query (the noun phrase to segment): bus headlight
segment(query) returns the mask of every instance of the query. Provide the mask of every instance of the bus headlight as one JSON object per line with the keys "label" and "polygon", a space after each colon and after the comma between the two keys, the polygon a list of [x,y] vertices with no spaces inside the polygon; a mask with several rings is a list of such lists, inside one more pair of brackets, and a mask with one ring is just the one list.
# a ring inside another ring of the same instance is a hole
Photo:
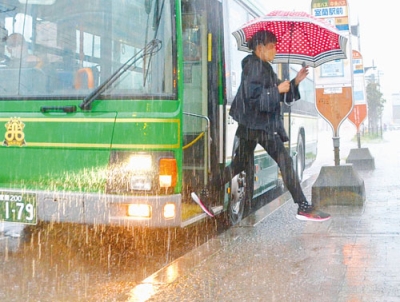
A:
{"label": "bus headlight", "polygon": [[170,175],[159,175],[159,179],[160,187],[165,188],[171,187],[172,183],[172,176]]}
{"label": "bus headlight", "polygon": [[110,158],[107,175],[107,192],[114,193],[120,193],[159,194],[163,195],[172,193],[177,184],[178,178],[178,173],[177,162],[172,152],[150,152],[152,153],[139,152],[135,153],[126,151],[112,151]]}
{"label": "bus headlight", "polygon": [[136,155],[131,155],[126,166],[126,169],[132,172],[139,173],[148,172],[152,170],[153,166],[152,160],[152,156],[147,154],[134,154]]}
{"label": "bus headlight", "polygon": [[165,203],[163,214],[165,219],[171,219],[175,217],[176,215],[176,208],[175,204],[167,203],[166,205]]}
{"label": "bus headlight", "polygon": [[[146,204],[129,204],[128,207],[128,211],[127,215],[130,217],[137,218],[142,218],[144,219],[151,218],[152,214],[152,208],[150,205]],[[172,219],[176,217],[176,205],[172,203],[166,203],[163,208],[163,212],[162,214],[165,220],[166,219]]]}
{"label": "bus headlight", "polygon": [[128,205],[128,216],[139,218],[150,218],[151,216],[151,206],[146,204],[132,204]]}
{"label": "bus headlight", "polygon": [[135,154],[130,156],[125,167],[126,171],[129,172],[130,178],[129,184],[131,190],[139,190],[150,191],[152,188],[153,177],[152,177],[151,173],[153,169],[153,163],[152,156],[148,154]]}

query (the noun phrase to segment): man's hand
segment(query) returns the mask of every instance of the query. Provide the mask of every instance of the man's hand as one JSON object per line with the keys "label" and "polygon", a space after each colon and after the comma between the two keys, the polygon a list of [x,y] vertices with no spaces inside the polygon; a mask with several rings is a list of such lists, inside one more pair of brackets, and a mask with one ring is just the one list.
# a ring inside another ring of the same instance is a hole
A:
{"label": "man's hand", "polygon": [[300,84],[300,82],[306,78],[309,72],[309,69],[308,71],[309,66],[305,66],[301,68],[297,75],[295,79],[295,84],[296,86]]}
{"label": "man's hand", "polygon": [[290,81],[287,80],[282,82],[278,85],[278,89],[279,93],[287,93],[290,89]]}

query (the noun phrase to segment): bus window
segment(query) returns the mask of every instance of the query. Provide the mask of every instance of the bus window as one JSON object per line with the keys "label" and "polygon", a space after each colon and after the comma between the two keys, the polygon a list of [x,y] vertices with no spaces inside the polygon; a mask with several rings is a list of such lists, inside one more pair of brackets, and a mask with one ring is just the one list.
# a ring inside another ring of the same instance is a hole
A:
{"label": "bus window", "polygon": [[9,33],[17,32],[22,33],[26,41],[31,42],[32,34],[32,18],[30,15],[21,13],[17,13],[15,16],[11,17],[6,17],[5,20],[5,27]]}
{"label": "bus window", "polygon": [[[227,72],[228,80],[226,81],[227,85],[227,100],[230,105],[238,90],[241,81],[242,63],[243,58],[250,54],[245,52],[237,50],[237,44],[236,39],[228,39],[230,45],[229,46],[230,51],[228,53],[226,58],[227,64]],[[243,4],[239,1],[230,1],[226,3],[230,18],[228,18],[226,26],[226,35],[230,36],[232,32],[236,30],[241,25],[256,17],[249,12],[243,9]]]}
{"label": "bus window", "polygon": [[[207,41],[207,35],[208,33],[206,3],[203,1],[191,1],[182,1],[182,38],[184,73],[184,88],[183,109],[185,113],[183,121],[184,144],[192,147],[185,149],[184,158],[185,181],[189,184],[189,180],[193,181],[192,186],[198,186],[197,182],[202,183],[206,178],[207,170],[205,169],[207,149],[206,138],[198,140],[207,127],[206,120],[199,117],[208,116],[208,88]],[[195,140],[197,143],[191,145]]]}
{"label": "bus window", "polygon": [[[143,82],[146,75],[144,74],[145,66],[143,60],[141,60],[133,64],[132,68],[122,77],[119,85],[120,89],[130,89],[132,86],[139,90],[144,87]],[[121,65],[122,63],[128,61],[132,57],[139,53],[140,49],[125,43],[121,43],[118,48]]]}
{"label": "bus window", "polygon": [[[156,96],[170,100],[175,92],[174,81],[175,61],[172,48],[174,36],[173,31],[172,5],[170,0],[134,0],[130,1],[116,0],[108,2],[102,1],[59,0],[55,1],[22,1],[0,0],[0,26],[2,23],[9,34],[18,33],[24,36],[30,54],[37,56],[42,60],[41,66],[34,66],[44,74],[44,88],[39,91],[23,88],[22,77],[18,76],[25,66],[21,64],[9,65],[7,58],[0,65],[0,83],[9,74],[17,74],[15,89],[0,89],[0,98],[21,96],[38,97],[82,98],[106,80],[124,64],[134,56],[138,58],[104,93],[107,97],[147,98]],[[94,86],[88,85],[76,85],[76,78],[84,75],[78,72],[83,68],[92,68]],[[141,59],[143,49],[154,39],[158,40],[160,47]],[[35,73],[24,72],[34,86],[36,78],[28,76]],[[10,57],[3,42],[1,46],[5,56]],[[8,69],[15,69],[19,71],[12,71]]]}
{"label": "bus window", "polygon": [[[305,101],[314,105],[315,99],[315,91],[314,87],[313,74],[310,72],[309,76],[303,81],[301,85],[299,85],[299,89],[301,97],[301,100]],[[290,78],[294,78],[297,74],[298,70],[302,67],[299,65],[292,65],[290,69]]]}
{"label": "bus window", "polygon": [[[184,98],[184,111],[197,115],[203,115],[207,116],[207,91],[208,87],[207,80],[207,16],[204,3],[197,1],[182,1],[182,24],[184,67],[184,81],[185,85]],[[203,121],[197,117],[187,116],[184,123],[184,131],[187,133],[196,133],[201,132],[204,128]]]}

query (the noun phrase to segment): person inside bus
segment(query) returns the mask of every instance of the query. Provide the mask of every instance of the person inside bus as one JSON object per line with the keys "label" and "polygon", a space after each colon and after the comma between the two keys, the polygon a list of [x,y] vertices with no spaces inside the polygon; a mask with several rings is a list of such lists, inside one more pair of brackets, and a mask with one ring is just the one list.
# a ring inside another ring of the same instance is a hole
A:
{"label": "person inside bus", "polygon": [[42,60],[38,57],[34,55],[29,53],[28,46],[26,41],[22,34],[18,33],[13,33],[7,37],[7,50],[10,55],[10,59],[7,65],[12,68],[26,67],[31,68],[40,68],[42,65]]}
{"label": "person inside bus", "polygon": [[5,53],[5,47],[8,35],[8,33],[7,29],[1,26],[0,27],[0,67],[3,67],[7,65],[6,63],[8,62],[9,58]]}
{"label": "person inside bus", "polygon": [[[284,100],[285,94],[288,101],[301,99],[298,86],[308,75],[308,66],[302,67],[294,79],[290,81],[280,81],[270,64],[275,57],[277,39],[271,31],[261,31],[256,33],[248,43],[249,48],[254,52],[243,59],[241,83],[233,102],[229,113],[238,124],[236,135],[240,141],[234,157],[230,165],[225,168],[222,176],[215,177],[211,182],[212,187],[219,188],[232,179],[236,175],[243,171],[248,164],[257,144],[261,145],[276,162],[280,169],[284,184],[292,196],[294,202],[298,204],[298,208],[296,217],[301,220],[316,221],[324,221],[330,219],[330,214],[320,211],[308,202],[303,192],[296,172],[293,166],[293,161],[283,143],[289,140],[285,130],[279,104]],[[196,201],[209,216],[214,215],[206,196],[199,196]]]}

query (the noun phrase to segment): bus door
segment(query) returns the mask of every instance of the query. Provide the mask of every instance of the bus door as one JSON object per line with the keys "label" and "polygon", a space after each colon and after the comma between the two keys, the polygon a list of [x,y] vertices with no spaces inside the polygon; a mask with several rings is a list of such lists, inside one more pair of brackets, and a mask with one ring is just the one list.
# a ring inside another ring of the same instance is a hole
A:
{"label": "bus door", "polygon": [[207,183],[211,174],[218,172],[219,164],[224,162],[219,149],[223,149],[222,140],[223,126],[220,127],[220,122],[224,115],[219,112],[225,112],[219,108],[224,106],[222,91],[222,44],[222,12],[221,3],[215,0],[203,1],[190,0],[182,2],[182,18],[184,81],[183,108],[184,153],[183,170],[184,189],[198,191],[202,189]]}

